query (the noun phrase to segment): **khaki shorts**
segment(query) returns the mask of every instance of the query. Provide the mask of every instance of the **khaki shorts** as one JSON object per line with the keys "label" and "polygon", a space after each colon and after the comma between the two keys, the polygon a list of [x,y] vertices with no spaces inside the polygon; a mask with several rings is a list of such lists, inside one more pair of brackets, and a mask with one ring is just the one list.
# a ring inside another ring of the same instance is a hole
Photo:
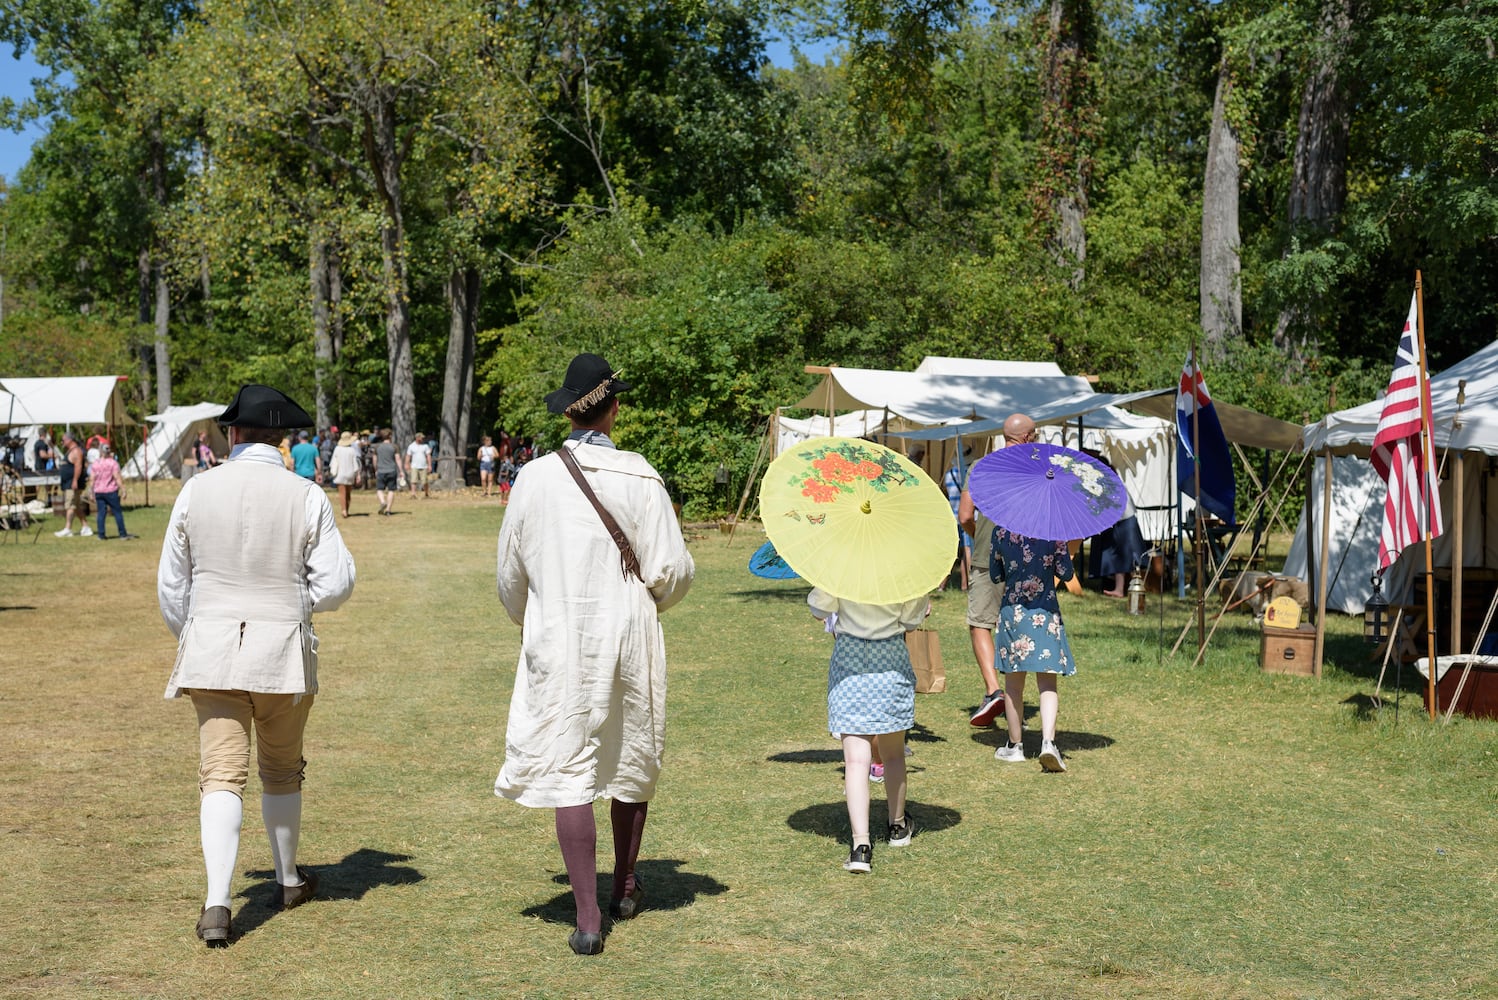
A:
{"label": "khaki shorts", "polygon": [[429,470],[424,469],[411,469],[409,473],[409,480],[412,488],[423,486],[428,482],[429,476]]}
{"label": "khaki shorts", "polygon": [[90,506],[85,489],[66,489],[64,500],[64,510],[70,511],[79,516],[87,516]]}
{"label": "khaki shorts", "polygon": [[975,565],[969,578],[967,624],[974,628],[994,629],[998,622],[1004,589],[1003,584],[992,582],[987,566],[979,567]]}
{"label": "khaki shorts", "polygon": [[248,780],[252,725],[255,733],[258,772],[265,794],[291,794],[301,789],[306,761],[303,757],[303,732],[314,695],[272,694],[241,691],[192,689],[188,693],[198,714],[200,745],[199,787],[202,794],[226,789],[242,796]]}

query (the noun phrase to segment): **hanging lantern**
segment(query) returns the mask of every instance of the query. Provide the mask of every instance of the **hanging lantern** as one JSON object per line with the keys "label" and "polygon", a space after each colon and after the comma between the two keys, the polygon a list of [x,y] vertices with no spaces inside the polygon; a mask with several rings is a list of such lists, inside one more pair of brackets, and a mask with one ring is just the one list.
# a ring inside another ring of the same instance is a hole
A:
{"label": "hanging lantern", "polygon": [[1373,592],[1365,604],[1363,633],[1366,641],[1375,646],[1381,645],[1387,637],[1391,620],[1389,614],[1390,605],[1381,593],[1381,583],[1382,573],[1371,577]]}
{"label": "hanging lantern", "polygon": [[1127,588],[1127,603],[1128,613],[1132,615],[1142,615],[1146,610],[1147,593],[1142,573],[1137,567],[1132,575]]}

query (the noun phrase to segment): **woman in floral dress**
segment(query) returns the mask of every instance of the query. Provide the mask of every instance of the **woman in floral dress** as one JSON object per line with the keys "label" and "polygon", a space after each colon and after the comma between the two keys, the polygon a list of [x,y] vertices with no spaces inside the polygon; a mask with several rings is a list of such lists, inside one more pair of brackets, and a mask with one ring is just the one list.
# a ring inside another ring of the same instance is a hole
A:
{"label": "woman in floral dress", "polygon": [[995,753],[997,760],[1023,762],[1022,733],[1023,696],[1026,673],[1036,673],[1042,729],[1040,763],[1046,772],[1065,772],[1066,765],[1054,742],[1058,709],[1057,676],[1076,673],[1058,602],[1054,583],[1071,579],[1075,574],[1066,541],[1035,540],[999,527],[993,531],[990,564],[991,579],[1004,587],[998,626],[995,665],[1004,676],[1008,742]]}

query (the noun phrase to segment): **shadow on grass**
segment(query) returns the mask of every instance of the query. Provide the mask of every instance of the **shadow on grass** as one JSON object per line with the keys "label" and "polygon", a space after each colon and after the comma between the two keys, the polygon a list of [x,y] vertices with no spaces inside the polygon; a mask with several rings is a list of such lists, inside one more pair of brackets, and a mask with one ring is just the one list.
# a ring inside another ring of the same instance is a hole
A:
{"label": "shadow on grass", "polygon": [[[709,876],[680,870],[683,861],[671,859],[642,859],[637,862],[636,873],[646,890],[641,910],[677,910],[690,905],[700,896],[715,896],[729,891],[729,886]],[[568,926],[575,924],[575,906],[570,888],[546,902],[526,908],[521,915]],[[597,888],[600,905],[606,912],[612,889],[612,872],[599,874]],[[563,886],[569,885],[566,873],[553,876],[552,881]]]}
{"label": "shadow on grass", "polygon": [[1377,717],[1380,706],[1380,700],[1366,694],[1359,693],[1350,696],[1343,700],[1342,704],[1352,707],[1354,717],[1357,721],[1364,722],[1373,720]]}
{"label": "shadow on grass", "polygon": [[[798,764],[842,764],[843,754],[840,746],[832,748],[824,749],[789,751],[773,754],[766,758],[768,762]],[[906,732],[906,743],[940,743],[947,742],[946,738],[935,734],[928,728],[919,723]]]}
{"label": "shadow on grass", "polygon": [[[1110,748],[1116,742],[1113,738],[1098,734],[1066,730],[1058,726],[1056,737],[1056,746],[1065,754]],[[1007,732],[1001,729],[974,731],[971,737],[973,742],[996,749],[1007,742]],[[1022,741],[1027,759],[1035,757],[1040,753],[1042,738],[1041,732],[1027,728],[1022,734]]]}
{"label": "shadow on grass", "polygon": [[[792,813],[787,820],[787,825],[798,832],[820,836],[841,843],[846,842],[848,835],[848,816],[846,802],[839,800],[807,807]],[[907,809],[916,819],[918,833],[936,832],[956,826],[962,819],[961,813],[955,809],[908,800]],[[888,819],[883,800],[876,799],[871,804],[870,830],[883,831]]]}
{"label": "shadow on grass", "polygon": [[[410,855],[392,853],[370,848],[361,848],[332,865],[308,865],[300,866],[316,873],[319,882],[317,898],[330,900],[359,899],[376,886],[413,884],[424,880],[425,876],[417,869],[399,863],[411,860]],[[246,877],[260,880],[242,893],[249,901],[234,917],[234,929],[237,937],[246,934],[265,923],[279,912],[271,909],[272,894],[278,889],[273,870],[252,870],[244,872]]]}
{"label": "shadow on grass", "polygon": [[[1324,641],[1324,663],[1334,664],[1336,668],[1352,676],[1375,681],[1383,664],[1382,655],[1370,655],[1371,646],[1360,636],[1335,635],[1328,633]],[[1395,672],[1391,663],[1389,677]]]}
{"label": "shadow on grass", "polygon": [[804,604],[806,600],[807,591],[803,589],[771,588],[754,589],[730,591],[725,595],[730,598],[747,599],[769,599]]}
{"label": "shadow on grass", "polygon": [[843,757],[841,748],[832,749],[789,751],[771,755],[766,759],[770,762],[800,764],[828,764],[841,763]]}

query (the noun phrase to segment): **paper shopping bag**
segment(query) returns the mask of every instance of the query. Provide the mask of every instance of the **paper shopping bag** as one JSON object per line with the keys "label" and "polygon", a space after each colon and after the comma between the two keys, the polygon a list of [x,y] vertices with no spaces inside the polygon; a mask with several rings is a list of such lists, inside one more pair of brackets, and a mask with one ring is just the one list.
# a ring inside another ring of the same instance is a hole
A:
{"label": "paper shopping bag", "polygon": [[940,693],[946,691],[946,677],[939,642],[938,632],[931,629],[918,629],[905,632],[906,643],[916,680],[915,689],[918,693]]}

